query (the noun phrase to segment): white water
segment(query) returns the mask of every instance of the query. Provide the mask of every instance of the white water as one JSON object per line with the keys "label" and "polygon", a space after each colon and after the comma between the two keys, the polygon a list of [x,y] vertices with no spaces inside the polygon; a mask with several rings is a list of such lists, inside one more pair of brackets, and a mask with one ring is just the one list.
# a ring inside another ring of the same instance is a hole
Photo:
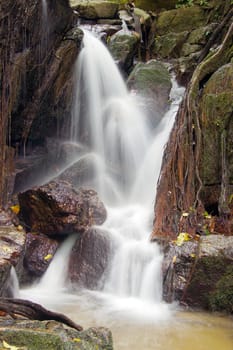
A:
{"label": "white water", "polygon": [[[129,93],[109,53],[103,44],[90,34],[85,32],[83,48],[76,66],[76,82],[71,130],[71,142],[78,142],[82,153],[74,152],[72,163],[78,159],[88,157],[92,159],[95,172],[92,182],[84,183],[95,188],[107,207],[108,217],[102,228],[110,238],[115,252],[109,269],[104,277],[104,286],[101,291],[85,292],[84,298],[88,298],[88,303],[98,305],[106,315],[111,312],[132,315],[140,319],[160,320],[169,317],[169,307],[162,302],[161,267],[162,257],[158,245],[149,243],[149,238],[152,227],[153,207],[156,185],[159,175],[164,147],[168,139],[183,91],[174,81],[171,94],[171,107],[155,130],[152,129],[153,122],[137,105],[137,98]],[[41,281],[35,288],[23,292],[22,295],[43,303],[48,306],[55,305],[58,300],[76,299],[75,295],[70,295],[65,271],[62,269],[67,266],[69,253],[72,247],[73,237],[59,250]]]}

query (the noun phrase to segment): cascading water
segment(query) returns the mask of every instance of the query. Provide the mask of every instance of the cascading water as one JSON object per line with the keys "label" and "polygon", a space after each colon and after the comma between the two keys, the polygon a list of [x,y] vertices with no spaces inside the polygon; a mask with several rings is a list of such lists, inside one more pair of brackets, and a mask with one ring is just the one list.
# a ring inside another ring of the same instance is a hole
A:
{"label": "cascading water", "polygon": [[[164,318],[166,313],[161,298],[161,266],[162,256],[158,246],[149,242],[153,210],[154,191],[159,174],[164,144],[166,144],[183,91],[174,81],[171,96],[172,103],[171,107],[155,130],[151,127],[152,123],[149,116],[137,106],[137,99],[128,92],[124,82],[111,56],[105,46],[91,34],[85,31],[84,40],[84,45],[76,65],[76,83],[71,128],[71,143],[79,142],[78,151],[73,154],[72,163],[86,158],[93,163],[91,168],[93,172],[91,180],[87,177],[88,181],[79,184],[95,187],[107,207],[108,217],[102,228],[109,236],[114,247],[114,256],[104,279],[104,287],[98,294],[99,298],[104,298],[114,307],[121,307],[126,303],[128,308],[131,302],[134,312],[137,307],[145,313],[145,307],[159,318]],[[49,267],[38,288],[51,288],[54,294],[57,284],[52,281],[51,272],[59,268],[62,254],[58,252]]]}
{"label": "cascading water", "polygon": [[232,323],[226,321],[221,317],[214,319],[199,313],[191,316],[185,313],[176,315],[171,322],[160,322],[170,316],[169,307],[161,302],[161,264],[162,256],[157,245],[148,243],[153,215],[153,202],[155,195],[154,191],[159,175],[164,147],[169,136],[183,91],[174,81],[170,98],[172,102],[169,110],[156,128],[152,129],[150,118],[139,110],[135,98],[129,94],[109,54],[101,43],[85,32],[83,51],[76,66],[77,82],[71,133],[72,147],[75,143],[77,149],[70,164],[84,160],[93,162],[94,172],[87,182],[80,182],[80,185],[94,186],[101,196],[107,206],[108,218],[102,227],[104,234],[109,235],[115,252],[104,280],[104,287],[99,291],[70,291],[66,276],[69,254],[76,236],[69,237],[57,252],[40,283],[26,290],[21,291],[21,296],[41,303],[45,306],[65,313],[75,321],[85,327],[96,326],[108,326],[113,333],[115,350],[152,350],[183,349],[204,350],[232,349]]}

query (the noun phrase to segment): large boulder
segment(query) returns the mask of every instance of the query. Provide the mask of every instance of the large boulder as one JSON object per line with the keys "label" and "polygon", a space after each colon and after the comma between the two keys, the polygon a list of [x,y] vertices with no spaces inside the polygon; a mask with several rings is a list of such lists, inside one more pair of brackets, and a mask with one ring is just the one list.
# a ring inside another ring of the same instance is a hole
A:
{"label": "large boulder", "polygon": [[79,16],[86,19],[115,18],[117,15],[118,10],[119,6],[117,2],[116,1],[100,0],[70,0],[70,4],[72,8],[78,11]]}
{"label": "large boulder", "polygon": [[152,112],[154,115],[156,111],[158,115],[163,115],[167,109],[169,104],[169,96],[171,88],[171,78],[168,70],[166,66],[162,63],[155,60],[151,60],[146,63],[138,63],[133,70],[130,75],[127,83],[130,89],[134,90],[142,96],[148,99],[148,105],[151,106]]}
{"label": "large boulder", "polygon": [[101,280],[108,265],[110,254],[110,242],[108,238],[103,231],[98,230],[94,229],[89,229],[82,237],[78,238],[75,244],[72,249],[70,257],[69,268],[69,277],[72,283],[85,288],[94,289],[100,285]]}
{"label": "large boulder", "polygon": [[26,234],[21,227],[17,228],[13,226],[1,226],[0,229],[0,296],[4,295],[5,296],[8,292],[7,288],[9,287],[9,282],[11,270],[12,266],[16,268],[21,264],[23,258],[23,254],[25,247]]}
{"label": "large boulder", "polygon": [[171,243],[165,255],[164,268],[164,296],[167,301],[177,300],[188,305],[208,309],[222,311],[233,312],[233,237],[220,235],[201,236],[200,241],[188,241],[178,246]]}
{"label": "large boulder", "polygon": [[104,350],[112,350],[113,348],[111,332],[107,329],[102,327],[96,328],[90,328],[86,330],[80,331],[65,326],[61,323],[54,321],[42,321],[20,320],[5,319],[1,317],[0,324],[0,345],[2,348],[17,349],[25,349],[36,350],[40,349],[53,350],[57,349],[66,350],[97,350],[95,349]]}
{"label": "large boulder", "polygon": [[49,235],[59,235],[70,234],[75,232],[82,233],[93,225],[100,225],[106,220],[106,210],[103,204],[94,190],[81,188],[77,190],[73,188],[70,184],[64,181],[53,181],[45,185],[31,189],[21,193],[18,195],[20,207],[20,216],[29,230],[33,232],[42,233]]}

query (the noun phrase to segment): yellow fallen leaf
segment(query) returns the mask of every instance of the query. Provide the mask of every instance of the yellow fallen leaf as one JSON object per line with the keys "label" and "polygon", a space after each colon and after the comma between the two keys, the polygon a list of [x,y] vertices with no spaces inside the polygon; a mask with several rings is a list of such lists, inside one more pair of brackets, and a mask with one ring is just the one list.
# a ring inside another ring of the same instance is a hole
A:
{"label": "yellow fallen leaf", "polygon": [[6,349],[15,350],[26,349],[23,347],[19,347],[12,345],[8,344],[7,342],[3,340],[3,347]]}
{"label": "yellow fallen leaf", "polygon": [[18,225],[17,228],[18,231],[23,231],[23,226],[22,225]]}
{"label": "yellow fallen leaf", "polygon": [[52,259],[53,255],[51,254],[49,254],[45,256],[44,259],[44,260],[48,261],[48,260]]}
{"label": "yellow fallen leaf", "polygon": [[18,205],[13,205],[15,206],[11,206],[10,209],[16,214],[18,214],[20,210],[20,206]]}
{"label": "yellow fallen leaf", "polygon": [[190,257],[195,258],[196,256],[196,254],[192,254],[194,253],[190,254]]}
{"label": "yellow fallen leaf", "polygon": [[188,233],[183,232],[179,233],[179,234],[175,242],[176,245],[179,246],[180,246],[185,242],[190,240],[190,237]]}
{"label": "yellow fallen leaf", "polygon": [[0,248],[2,249],[2,250],[7,253],[12,251],[12,249],[7,246],[4,246]]}
{"label": "yellow fallen leaf", "polygon": [[176,255],[175,255],[172,260],[173,265],[175,263],[177,258]]}
{"label": "yellow fallen leaf", "polygon": [[189,215],[189,213],[185,212],[183,213],[182,214],[183,217],[188,217]]}
{"label": "yellow fallen leaf", "polygon": [[81,342],[81,339],[79,338],[74,338],[73,341],[76,342]]}

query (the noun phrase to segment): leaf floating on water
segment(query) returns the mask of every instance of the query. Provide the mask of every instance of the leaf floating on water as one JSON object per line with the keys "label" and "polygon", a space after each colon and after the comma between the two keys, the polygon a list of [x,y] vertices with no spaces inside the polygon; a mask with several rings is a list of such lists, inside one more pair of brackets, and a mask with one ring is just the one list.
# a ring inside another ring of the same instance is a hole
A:
{"label": "leaf floating on water", "polygon": [[20,210],[20,206],[18,205],[13,205],[15,206],[11,206],[10,209],[16,214],[18,214]]}
{"label": "leaf floating on water", "polygon": [[190,240],[190,237],[188,233],[182,232],[183,233],[179,233],[179,234],[176,240],[175,239],[175,244],[178,246],[180,246],[185,243],[185,242]]}
{"label": "leaf floating on water", "polygon": [[49,254],[45,256],[44,259],[46,261],[50,261],[48,260],[52,259],[53,255],[51,254]]}

